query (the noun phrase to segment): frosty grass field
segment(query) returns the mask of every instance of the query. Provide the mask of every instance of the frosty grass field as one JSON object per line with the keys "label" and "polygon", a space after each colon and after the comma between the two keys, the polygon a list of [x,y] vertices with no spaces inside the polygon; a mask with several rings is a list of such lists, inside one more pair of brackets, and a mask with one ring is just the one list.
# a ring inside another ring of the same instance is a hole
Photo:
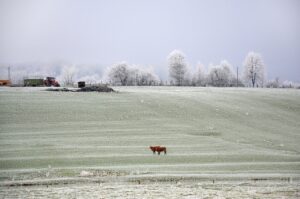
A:
{"label": "frosty grass field", "polygon": [[[116,197],[127,198],[160,198],[249,197],[277,198],[282,196],[290,198],[300,198],[300,90],[292,89],[211,88],[170,87],[116,87],[117,93],[91,93],[53,92],[41,91],[45,88],[0,88],[0,198],[17,198],[40,197],[61,198],[92,197],[107,198]],[[149,149],[149,145],[162,145],[167,147],[167,155],[153,155]]]}

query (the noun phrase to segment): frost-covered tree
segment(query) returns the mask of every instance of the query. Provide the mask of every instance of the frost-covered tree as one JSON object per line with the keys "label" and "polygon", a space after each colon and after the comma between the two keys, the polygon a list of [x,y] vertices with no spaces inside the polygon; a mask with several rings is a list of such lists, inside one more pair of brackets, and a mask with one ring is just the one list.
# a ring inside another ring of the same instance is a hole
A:
{"label": "frost-covered tree", "polygon": [[210,66],[210,70],[208,76],[208,83],[213,86],[221,87],[228,86],[232,86],[232,84],[234,77],[232,67],[230,63],[229,65],[229,62],[225,60],[224,60],[222,61],[221,61],[220,65],[214,66]]}
{"label": "frost-covered tree", "polygon": [[157,75],[150,69],[145,69],[141,66],[132,66],[128,68],[128,74],[127,85],[130,86],[146,86],[157,85],[159,81],[159,79]]}
{"label": "frost-covered tree", "polygon": [[125,62],[121,62],[116,64],[115,64],[108,69],[108,78],[110,82],[114,85],[120,85],[124,86],[128,84],[128,81],[130,73],[128,64]]}
{"label": "frost-covered tree", "polygon": [[211,66],[208,76],[208,82],[210,85],[219,87],[224,86],[224,80],[225,82],[223,75],[222,68],[221,70],[220,66],[213,66],[212,68]]}
{"label": "frost-covered tree", "polygon": [[199,63],[196,68],[196,70],[194,74],[193,75],[192,81],[192,85],[197,86],[205,86],[206,82],[205,69],[203,64]]}
{"label": "frost-covered tree", "polygon": [[225,86],[231,86],[236,85],[236,78],[234,74],[233,67],[227,60],[222,60],[224,61],[221,61],[220,65],[223,70],[224,76],[226,76],[225,80],[226,80],[225,82]]}
{"label": "frost-covered tree", "polygon": [[279,77],[276,77],[275,80],[271,80],[266,83],[266,87],[269,88],[279,88],[280,86],[280,82]]}
{"label": "frost-covered tree", "polygon": [[176,86],[180,86],[184,85],[186,77],[187,71],[187,64],[185,60],[185,56],[182,52],[178,50],[174,50],[169,54],[168,59],[169,75],[171,80]]}
{"label": "frost-covered tree", "polygon": [[253,52],[249,52],[245,59],[244,64],[244,79],[246,83],[251,84],[252,87],[259,86],[259,85],[263,86],[264,78],[264,63],[262,58],[260,54]]}
{"label": "frost-covered tree", "polygon": [[285,80],[284,82],[283,80],[281,87],[284,88],[294,88],[295,87],[293,82],[291,81]]}
{"label": "frost-covered tree", "polygon": [[137,77],[137,85],[142,86],[150,86],[157,85],[159,81],[159,80],[158,76],[151,70],[149,69],[140,69]]}
{"label": "frost-covered tree", "polygon": [[108,77],[108,81],[110,81],[113,85],[140,86],[145,86],[156,85],[159,83],[159,79],[157,75],[155,74],[151,68],[144,69],[142,66],[129,66],[127,63],[123,62],[114,65],[108,69],[107,75]]}
{"label": "frost-covered tree", "polygon": [[136,86],[138,81],[138,79],[139,69],[136,67],[132,67],[132,66],[128,68],[128,72],[129,72],[127,83],[128,86]]}
{"label": "frost-covered tree", "polygon": [[191,69],[189,68],[192,68],[188,65],[187,64],[186,72],[184,76],[184,77],[183,81],[182,86],[191,86],[193,82],[192,83],[193,78],[193,74],[191,73]]}

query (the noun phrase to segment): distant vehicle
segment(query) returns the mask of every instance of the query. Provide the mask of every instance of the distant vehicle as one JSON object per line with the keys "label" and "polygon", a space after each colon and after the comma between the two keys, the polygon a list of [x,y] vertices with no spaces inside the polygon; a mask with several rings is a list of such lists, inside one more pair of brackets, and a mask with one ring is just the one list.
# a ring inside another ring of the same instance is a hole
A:
{"label": "distant vehicle", "polygon": [[48,86],[60,87],[60,84],[56,81],[54,77],[46,77],[46,79],[44,81],[44,85],[50,87]]}
{"label": "distant vehicle", "polygon": [[29,79],[24,79],[24,86],[27,87],[35,87],[44,86],[44,80],[40,78],[27,78]]}
{"label": "distant vehicle", "polygon": [[27,87],[35,87],[48,86],[48,87],[52,86],[56,87],[60,87],[60,84],[56,81],[54,77],[46,77],[45,79],[39,78],[30,78],[24,79],[24,86]]}

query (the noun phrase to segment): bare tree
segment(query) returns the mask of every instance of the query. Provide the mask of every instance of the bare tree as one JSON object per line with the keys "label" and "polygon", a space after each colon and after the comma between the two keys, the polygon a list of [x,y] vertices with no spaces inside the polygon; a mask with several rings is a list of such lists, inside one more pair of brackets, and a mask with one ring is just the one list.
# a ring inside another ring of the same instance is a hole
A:
{"label": "bare tree", "polygon": [[77,68],[76,70],[75,66],[64,66],[62,70],[61,75],[60,75],[64,85],[67,86],[74,86],[75,78],[77,72]]}
{"label": "bare tree", "polygon": [[78,81],[85,81],[86,85],[90,85],[100,83],[101,81],[101,77],[97,74],[92,74],[94,75],[89,75],[83,76],[78,79]]}
{"label": "bare tree", "polygon": [[252,87],[259,86],[259,85],[263,86],[264,76],[264,65],[263,60],[260,54],[253,52],[249,52],[245,59],[244,64],[244,79],[246,83],[250,83]]}
{"label": "bare tree", "polygon": [[169,75],[172,82],[173,80],[176,86],[180,86],[184,85],[184,81],[186,77],[187,71],[187,65],[185,61],[185,56],[182,52],[178,50],[174,50],[169,54],[168,59]]}

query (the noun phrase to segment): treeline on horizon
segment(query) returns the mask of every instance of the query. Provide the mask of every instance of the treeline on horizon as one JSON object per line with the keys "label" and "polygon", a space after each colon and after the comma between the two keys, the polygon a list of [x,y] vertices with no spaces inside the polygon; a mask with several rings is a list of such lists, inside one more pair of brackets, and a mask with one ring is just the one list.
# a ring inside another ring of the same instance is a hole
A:
{"label": "treeline on horizon", "polygon": [[[120,62],[106,68],[103,74],[99,66],[86,67],[82,65],[80,69],[74,65],[67,65],[62,67],[58,65],[56,68],[50,67],[40,71],[28,73],[27,68],[16,69],[14,72],[13,84],[22,86],[24,78],[28,78],[30,76],[38,76],[42,77],[41,73],[56,77],[62,86],[76,86],[76,82],[80,81],[84,81],[88,84],[104,83],[113,86],[197,86],[204,87],[208,86],[219,87],[257,87],[280,88],[300,88],[300,85],[289,81],[280,81],[279,76],[273,80],[267,80],[265,66],[262,56],[258,53],[254,52],[249,52],[244,59],[243,66],[239,71],[234,70],[233,66],[226,60],[222,60],[219,64],[215,65],[210,64],[207,71],[201,63],[196,66],[196,70],[192,70],[187,61],[184,53],[179,50],[173,50],[167,57],[168,80],[162,80],[154,71],[151,67],[146,68],[142,66],[133,65],[126,62]],[[31,71],[37,70],[33,66]]]}
{"label": "treeline on horizon", "polygon": [[189,86],[199,86],[206,87],[204,86],[223,87],[258,87],[281,88],[292,88],[296,87],[300,89],[300,85],[296,85],[289,81],[280,82],[279,78],[270,81],[266,81],[266,75],[265,66],[262,57],[259,53],[251,52],[248,53],[244,61],[243,66],[242,75],[240,75],[238,71],[234,71],[232,65],[226,60],[221,61],[219,65],[210,65],[207,73],[203,64],[198,64],[195,71],[191,71],[187,63],[185,54],[178,50],[174,50],[167,56],[168,63],[169,81],[161,81],[158,77],[151,69],[141,69],[137,67],[128,65],[130,64],[123,62],[117,63],[108,68],[105,76],[108,83],[114,86]]}

